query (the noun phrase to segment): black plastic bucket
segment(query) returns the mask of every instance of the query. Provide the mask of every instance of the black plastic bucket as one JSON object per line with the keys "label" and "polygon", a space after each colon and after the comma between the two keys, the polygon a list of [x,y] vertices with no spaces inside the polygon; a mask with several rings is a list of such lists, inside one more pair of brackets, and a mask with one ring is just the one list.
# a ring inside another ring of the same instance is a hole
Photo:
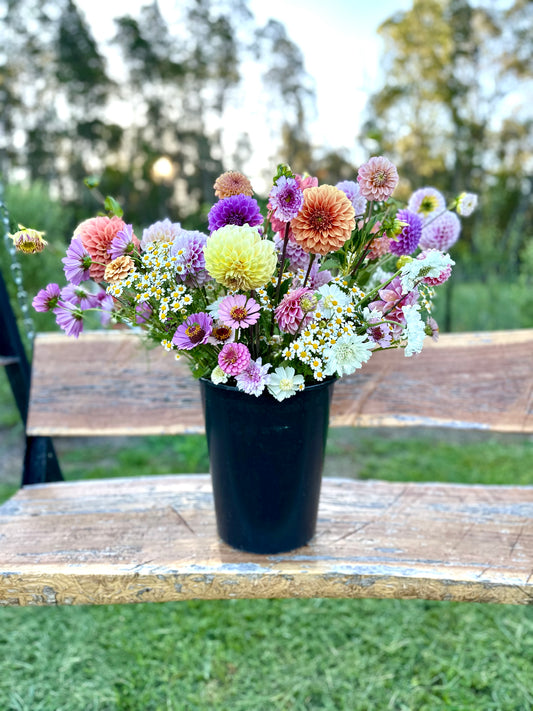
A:
{"label": "black plastic bucket", "polygon": [[218,532],[223,541],[238,549],[254,553],[280,553],[305,545],[313,536],[315,531],[334,378],[309,386],[280,403],[267,393],[258,397],[244,393],[231,386],[215,385],[209,380],[200,379]]}

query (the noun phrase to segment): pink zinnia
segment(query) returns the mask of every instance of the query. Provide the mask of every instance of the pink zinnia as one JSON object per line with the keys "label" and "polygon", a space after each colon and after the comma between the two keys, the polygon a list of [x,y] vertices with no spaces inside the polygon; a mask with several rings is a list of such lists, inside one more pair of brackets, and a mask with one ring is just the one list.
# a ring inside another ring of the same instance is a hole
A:
{"label": "pink zinnia", "polygon": [[238,343],[227,343],[221,350],[218,357],[218,364],[223,371],[228,375],[235,376],[243,372],[249,365],[251,358],[250,352],[244,344]]}
{"label": "pink zinnia", "polygon": [[361,195],[368,200],[377,201],[382,201],[388,199],[392,194],[399,180],[396,167],[385,157],[381,156],[377,157],[373,157],[359,168],[357,179],[359,183]]}
{"label": "pink zinnia", "polygon": [[256,323],[260,316],[260,306],[253,298],[248,298],[244,295],[236,295],[232,296],[228,296],[219,304],[218,313],[218,317],[224,324],[233,328],[245,328]]}
{"label": "pink zinnia", "polygon": [[300,328],[306,325],[313,317],[311,313],[306,313],[302,307],[301,302],[303,296],[313,296],[313,290],[306,288],[300,287],[286,294],[275,311],[275,315],[276,321],[283,332],[292,334],[296,334]]}
{"label": "pink zinnia", "polygon": [[111,218],[104,216],[98,216],[84,221],[75,230],[74,237],[80,238],[83,245],[89,254],[93,261],[90,267],[90,276],[94,281],[98,282],[103,280],[106,265],[112,261],[112,258],[108,251],[112,243],[118,232],[123,230],[127,226],[122,219],[115,216]]}

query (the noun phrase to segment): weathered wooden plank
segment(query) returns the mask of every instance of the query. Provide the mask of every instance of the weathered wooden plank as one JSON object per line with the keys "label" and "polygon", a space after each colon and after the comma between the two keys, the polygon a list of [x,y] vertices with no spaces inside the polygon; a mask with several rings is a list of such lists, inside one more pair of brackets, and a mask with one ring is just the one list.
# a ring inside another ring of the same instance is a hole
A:
{"label": "weathered wooden plank", "polygon": [[[428,342],[420,355],[407,359],[400,350],[376,353],[362,369],[336,383],[331,419],[332,426],[395,426],[418,425],[485,429],[514,432],[533,432],[533,329],[514,331],[442,335],[438,343]],[[204,431],[198,387],[185,365],[160,349],[145,350],[138,335],[121,330],[83,334],[78,341],[56,334],[40,334],[35,342],[30,409],[27,429],[30,435],[66,436],[171,434]]]}
{"label": "weathered wooden plank", "polygon": [[533,603],[533,487],[493,487],[447,484],[413,484],[333,479],[324,479],[317,533],[310,545],[283,555],[263,556],[240,553],[223,544],[216,535],[209,476],[195,475],[88,481],[41,485],[25,488],[0,508],[0,605],[98,604],[175,601],[194,598],[209,599],[286,597],[407,598],[528,604]]}

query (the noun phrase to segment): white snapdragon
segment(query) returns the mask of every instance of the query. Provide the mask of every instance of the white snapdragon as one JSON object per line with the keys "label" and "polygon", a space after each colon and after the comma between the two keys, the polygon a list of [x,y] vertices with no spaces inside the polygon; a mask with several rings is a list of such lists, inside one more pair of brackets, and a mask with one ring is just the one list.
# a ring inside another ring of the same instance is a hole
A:
{"label": "white snapdragon", "polygon": [[409,357],[416,353],[421,352],[426,333],[425,332],[425,325],[421,318],[419,310],[419,304],[409,305],[403,307],[403,312],[406,322],[404,334],[407,340],[407,345],[405,349],[405,356]]}
{"label": "white snapdragon", "polygon": [[446,267],[455,265],[449,254],[445,254],[437,250],[428,250],[422,259],[415,259],[402,266],[400,270],[400,279],[403,293],[406,294],[410,292],[415,288],[417,280],[424,277],[431,277],[438,278]]}

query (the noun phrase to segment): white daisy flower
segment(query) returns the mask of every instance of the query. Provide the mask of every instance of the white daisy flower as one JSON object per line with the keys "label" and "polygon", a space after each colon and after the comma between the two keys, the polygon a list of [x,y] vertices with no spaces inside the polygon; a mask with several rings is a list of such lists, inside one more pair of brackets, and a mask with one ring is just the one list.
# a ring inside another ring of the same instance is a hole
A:
{"label": "white daisy flower", "polygon": [[326,318],[330,318],[336,311],[337,307],[343,307],[348,303],[349,297],[337,286],[331,283],[322,286],[318,289],[318,293],[322,296],[319,303],[320,311]]}

